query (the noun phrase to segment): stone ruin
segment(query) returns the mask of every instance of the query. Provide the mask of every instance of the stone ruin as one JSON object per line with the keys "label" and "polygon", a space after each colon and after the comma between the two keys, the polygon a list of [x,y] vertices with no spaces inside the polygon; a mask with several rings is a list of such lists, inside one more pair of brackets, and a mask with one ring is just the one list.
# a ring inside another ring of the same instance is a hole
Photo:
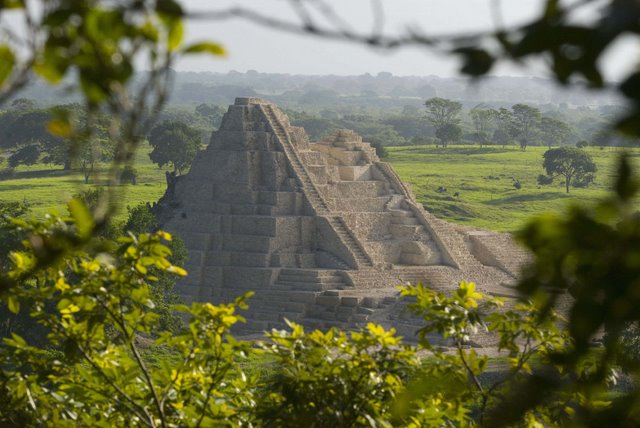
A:
{"label": "stone ruin", "polygon": [[209,147],[197,155],[188,174],[174,179],[156,208],[162,228],[182,237],[188,250],[187,277],[179,283],[177,290],[185,302],[197,301],[226,302],[248,291],[254,291],[241,332],[256,332],[285,327],[285,318],[311,328],[339,327],[345,329],[359,328],[372,321],[411,337],[418,322],[403,310],[407,303],[395,286],[420,282],[436,290],[452,290],[462,279],[475,282],[480,290],[493,295],[515,296],[512,285],[527,254],[514,244],[510,235],[458,226],[436,218],[421,206],[390,165],[380,160],[371,146],[351,130],[340,130],[324,140],[312,143],[303,128],[291,126],[287,116],[273,104],[258,98],[238,98],[225,115],[219,130],[213,133]]}

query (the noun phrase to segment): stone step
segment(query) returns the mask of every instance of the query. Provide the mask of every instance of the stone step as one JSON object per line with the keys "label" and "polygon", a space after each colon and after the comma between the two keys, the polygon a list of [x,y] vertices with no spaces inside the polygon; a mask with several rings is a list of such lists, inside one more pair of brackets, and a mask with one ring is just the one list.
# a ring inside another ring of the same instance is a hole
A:
{"label": "stone step", "polygon": [[322,284],[302,282],[280,282],[278,281],[271,286],[275,290],[285,290],[308,291],[324,291],[324,288]]}
{"label": "stone step", "polygon": [[392,225],[396,224],[403,225],[420,225],[420,224],[419,220],[415,217],[401,216],[393,216],[391,222]]}
{"label": "stone step", "polygon": [[341,274],[335,270],[327,269],[302,269],[284,268],[280,270],[280,275],[288,275],[305,277],[310,278],[323,278],[328,277],[341,276]]}
{"label": "stone step", "polygon": [[424,231],[424,227],[420,225],[396,224],[389,224],[389,230],[394,237],[399,238],[408,238],[413,237]]}

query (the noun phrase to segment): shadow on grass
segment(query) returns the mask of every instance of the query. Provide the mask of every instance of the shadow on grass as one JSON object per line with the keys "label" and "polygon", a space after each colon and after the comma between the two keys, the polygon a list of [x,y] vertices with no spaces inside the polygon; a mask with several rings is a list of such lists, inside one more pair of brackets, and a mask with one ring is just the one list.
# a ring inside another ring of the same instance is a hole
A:
{"label": "shadow on grass", "polygon": [[58,169],[46,169],[42,170],[19,171],[14,173],[11,179],[20,179],[41,178],[58,177],[78,175],[78,171]]}
{"label": "shadow on grass", "polygon": [[489,154],[512,152],[514,151],[514,149],[487,147],[479,148],[481,147],[451,147],[447,148],[423,147],[416,147],[405,150],[404,152],[409,153],[436,154],[462,154],[466,155]]}
{"label": "shadow on grass", "polygon": [[483,202],[483,204],[495,206],[498,205],[504,205],[514,203],[531,202],[540,201],[544,201],[560,199],[570,199],[573,195],[559,192],[542,192],[544,193],[513,195],[502,198]]}
{"label": "shadow on grass", "polygon": [[478,216],[471,210],[467,209],[464,205],[460,204],[439,204],[435,206],[428,204],[424,204],[423,207],[429,212],[439,217],[450,217],[460,221],[470,221]]}

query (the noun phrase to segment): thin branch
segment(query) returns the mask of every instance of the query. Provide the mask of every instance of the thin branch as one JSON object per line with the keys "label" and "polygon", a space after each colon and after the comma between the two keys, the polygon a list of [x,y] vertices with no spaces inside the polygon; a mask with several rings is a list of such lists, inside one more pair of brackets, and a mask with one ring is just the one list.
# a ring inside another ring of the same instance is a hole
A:
{"label": "thin branch", "polygon": [[464,353],[462,349],[461,343],[457,342],[459,343],[456,344],[460,358],[464,366],[468,373],[471,377],[476,387],[479,391],[480,393],[484,394],[484,389],[476,375],[473,372],[469,366],[464,356]]}
{"label": "thin branch", "polygon": [[141,357],[133,340],[130,340],[129,346],[137,362],[139,367],[142,372],[149,387],[152,393],[153,399],[156,406],[159,412],[162,427],[166,428],[167,424],[166,417],[163,406],[162,406],[153,382],[149,372]]}
{"label": "thin branch", "polygon": [[[145,424],[151,428],[155,428],[155,425],[151,416],[145,408],[139,404],[119,387],[93,360],[81,346],[78,346],[78,348],[84,358],[108,384],[112,388],[123,398],[132,405],[130,406],[124,405],[137,415],[144,422],[146,418]],[[134,410],[138,408],[138,411]]]}
{"label": "thin branch", "polygon": [[344,20],[326,1],[322,0],[312,0],[312,3],[316,8],[329,22],[333,23],[335,27],[341,29],[342,32],[354,32],[353,28],[348,21]]}
{"label": "thin branch", "polygon": [[[226,20],[234,18],[241,18],[271,28],[298,34],[310,34],[332,40],[349,41],[385,49],[391,49],[409,45],[429,46],[435,48],[448,40],[447,36],[432,38],[413,32],[409,32],[405,35],[397,36],[377,36],[369,34],[362,34],[352,30],[342,29],[337,30],[324,28],[312,22],[310,26],[306,26],[299,23],[278,19],[246,8],[234,7],[230,9],[206,11],[195,11],[187,12],[185,18],[191,20],[205,20],[209,21]],[[461,37],[467,39],[479,36],[478,33]],[[455,36],[456,40],[461,36]]]}
{"label": "thin branch", "polygon": [[384,8],[380,0],[371,0],[371,6],[373,17],[373,21],[371,33],[374,36],[380,38],[383,34],[385,22],[385,15]]}
{"label": "thin branch", "polygon": [[306,8],[303,0],[289,0],[289,2],[302,22],[305,27],[313,26],[313,20],[311,16]]}

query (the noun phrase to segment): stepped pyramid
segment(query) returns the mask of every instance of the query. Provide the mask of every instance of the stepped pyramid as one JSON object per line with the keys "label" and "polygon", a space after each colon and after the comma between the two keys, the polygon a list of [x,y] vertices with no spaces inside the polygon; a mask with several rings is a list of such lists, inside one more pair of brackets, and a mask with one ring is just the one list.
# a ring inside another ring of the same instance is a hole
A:
{"label": "stepped pyramid", "polygon": [[483,292],[507,296],[515,295],[511,286],[528,254],[516,246],[509,235],[456,226],[436,218],[417,203],[409,187],[403,183],[389,164],[380,161],[374,150],[353,131],[341,130],[319,142],[311,143],[303,129],[291,126],[286,115],[273,104],[258,98],[238,98],[225,115],[219,130],[213,133],[209,146],[196,157],[188,175],[169,179],[167,192],[155,208],[163,228],[182,237],[188,250],[187,277],[178,284],[178,291],[184,301],[226,302],[250,290],[257,294],[250,300],[243,331],[255,332],[284,327],[284,318],[315,328],[339,327],[356,329],[370,321],[397,328],[402,334],[413,334],[415,322],[402,309],[406,304],[395,287],[400,284],[421,282],[435,289],[454,289],[461,279],[476,282]]}

